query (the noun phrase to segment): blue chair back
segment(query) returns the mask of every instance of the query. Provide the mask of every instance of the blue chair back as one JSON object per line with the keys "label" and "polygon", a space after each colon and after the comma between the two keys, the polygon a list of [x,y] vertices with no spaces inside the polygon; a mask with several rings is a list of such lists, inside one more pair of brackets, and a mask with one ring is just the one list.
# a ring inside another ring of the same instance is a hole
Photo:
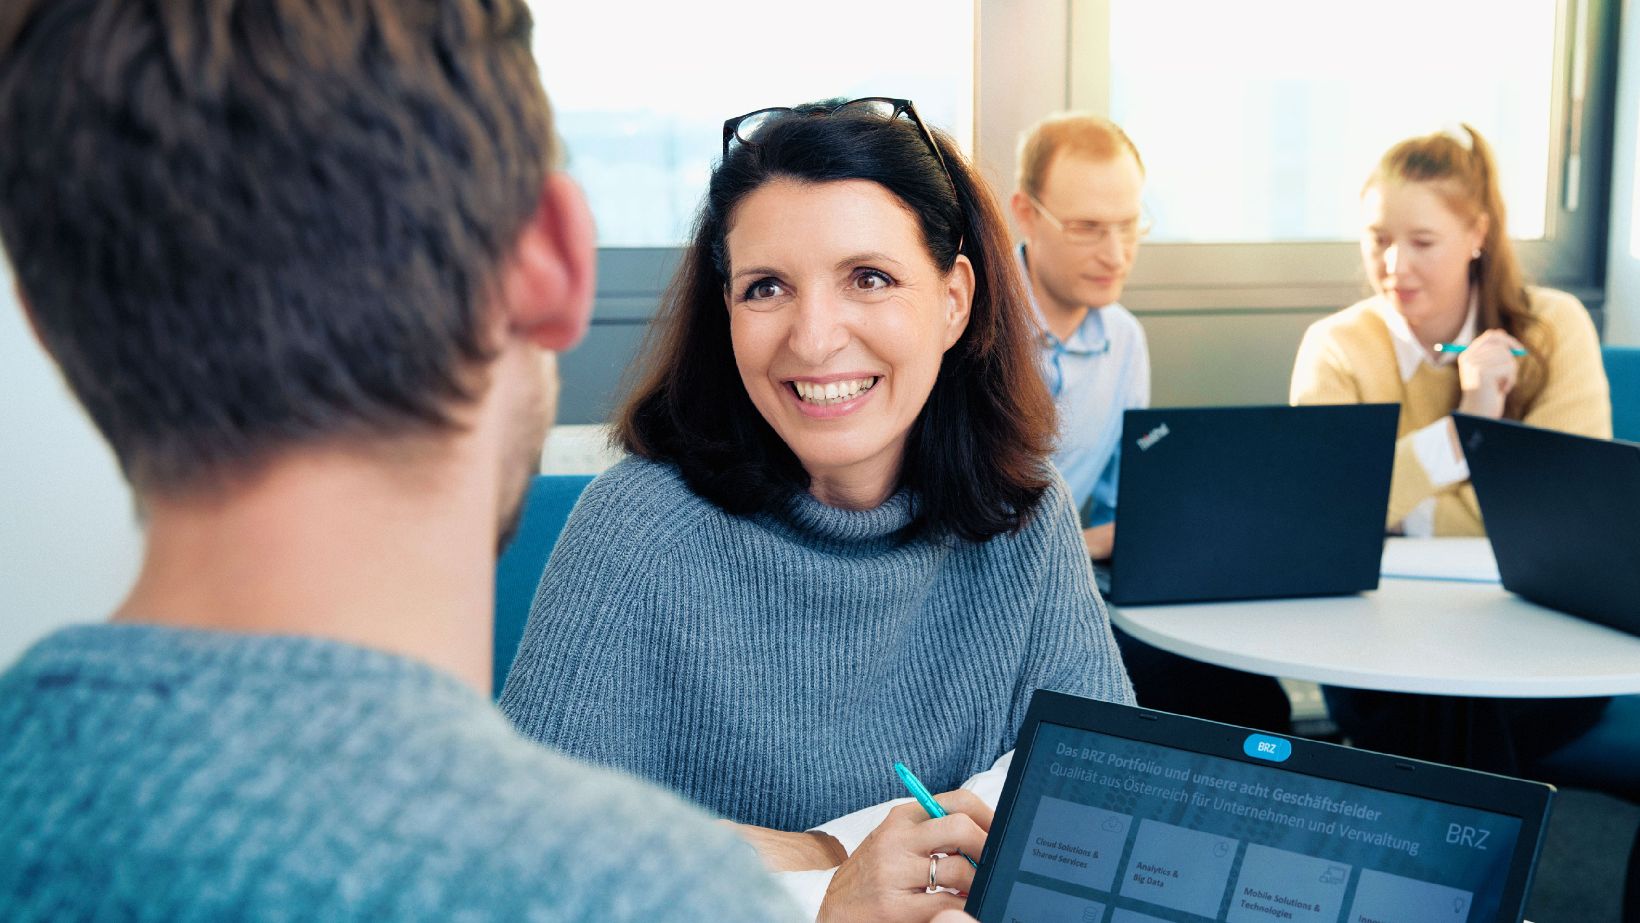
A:
{"label": "blue chair back", "polygon": [[1614,697],[1598,722],[1586,733],[1526,768],[1525,776],[1558,785],[1592,789],[1640,801],[1640,695]]}
{"label": "blue chair back", "polygon": [[498,698],[517,651],[544,568],[554,545],[580,495],[593,479],[591,475],[538,475],[533,478],[525,498],[518,530],[498,561],[495,586],[493,695]]}
{"label": "blue chair back", "polygon": [[1603,347],[1604,366],[1610,385],[1614,438],[1640,442],[1640,347],[1608,346]]}

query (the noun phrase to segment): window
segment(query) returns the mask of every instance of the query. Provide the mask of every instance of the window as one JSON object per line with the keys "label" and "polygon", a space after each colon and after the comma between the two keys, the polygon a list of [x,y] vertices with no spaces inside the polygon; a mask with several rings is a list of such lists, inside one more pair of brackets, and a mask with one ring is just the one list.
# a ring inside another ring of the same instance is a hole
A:
{"label": "window", "polygon": [[834,0],[822,7],[768,3],[764,0],[716,0],[709,4],[555,4],[535,32],[535,50],[569,155],[568,168],[587,191],[598,223],[601,245],[606,248],[675,247],[684,240],[720,147],[723,120],[754,109],[838,97],[881,95],[913,99],[924,120],[951,133],[965,149],[972,145],[974,10],[945,0]]}
{"label": "window", "polygon": [[1557,10],[1556,0],[1521,0],[1502,8],[1493,0],[1376,0],[1372,5],[1270,0],[1256,7],[1208,0],[1159,4],[1149,0],[1109,0],[1108,102],[1100,107],[1131,134],[1146,159],[1155,242],[1352,241],[1358,234],[1357,192],[1382,151],[1403,138],[1446,128],[1461,134],[1458,122],[1472,123],[1495,148],[1513,237],[1543,238],[1551,197],[1551,153]]}

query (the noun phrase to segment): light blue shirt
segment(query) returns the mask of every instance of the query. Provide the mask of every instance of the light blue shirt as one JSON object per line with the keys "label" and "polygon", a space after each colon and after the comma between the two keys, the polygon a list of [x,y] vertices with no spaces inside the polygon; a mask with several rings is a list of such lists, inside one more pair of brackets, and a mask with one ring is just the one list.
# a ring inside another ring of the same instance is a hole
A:
{"label": "light blue shirt", "polygon": [[1063,341],[1049,331],[1030,285],[1023,243],[1017,250],[1031,303],[1039,327],[1038,353],[1041,370],[1059,415],[1059,433],[1053,461],[1067,482],[1084,527],[1102,525],[1115,519],[1122,414],[1126,409],[1147,407],[1150,400],[1150,375],[1147,343],[1142,326],[1134,315],[1118,303],[1090,309],[1080,326]]}

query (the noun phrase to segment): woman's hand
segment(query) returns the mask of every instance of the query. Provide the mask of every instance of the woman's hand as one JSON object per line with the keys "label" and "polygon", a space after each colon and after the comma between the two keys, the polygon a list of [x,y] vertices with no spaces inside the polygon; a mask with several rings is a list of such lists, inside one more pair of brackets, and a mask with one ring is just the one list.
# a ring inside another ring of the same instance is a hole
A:
{"label": "woman's hand", "polygon": [[725,820],[720,822],[728,825],[740,836],[752,844],[766,867],[773,872],[803,871],[836,867],[847,857],[843,847],[835,838],[817,831],[787,832],[750,825],[740,824]]}
{"label": "woman's hand", "polygon": [[1518,376],[1518,360],[1510,351],[1524,348],[1518,340],[1499,329],[1490,329],[1477,336],[1457,358],[1461,395],[1458,410],[1468,414],[1496,419],[1502,416],[1506,398],[1516,383]]}
{"label": "woman's hand", "polygon": [[854,921],[909,921],[925,923],[941,911],[962,909],[965,898],[956,894],[928,892],[932,854],[949,854],[935,865],[937,885],[966,894],[973,882],[974,870],[958,851],[978,859],[994,814],[980,798],[965,789],[937,795],[936,799],[949,813],[945,818],[931,819],[915,802],[897,806],[835,873],[818,917],[820,923],[850,923]]}

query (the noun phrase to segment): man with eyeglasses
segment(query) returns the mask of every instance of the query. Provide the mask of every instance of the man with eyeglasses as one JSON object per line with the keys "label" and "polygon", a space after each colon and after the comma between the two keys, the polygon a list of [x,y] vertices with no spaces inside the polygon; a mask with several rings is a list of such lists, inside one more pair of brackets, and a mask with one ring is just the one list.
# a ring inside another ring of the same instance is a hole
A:
{"label": "man with eyeglasses", "polygon": [[1135,145],[1117,125],[1093,114],[1073,113],[1052,116],[1031,127],[1020,140],[1017,189],[1010,203],[1023,240],[1018,251],[1041,328],[1040,349],[1042,370],[1060,415],[1060,433],[1054,459],[1080,508],[1086,548],[1093,559],[1109,558],[1113,547],[1119,440],[1123,410],[1148,406],[1150,391],[1148,349],[1141,324],[1118,300],[1147,226],[1140,203],[1145,171]]}
{"label": "man with eyeglasses", "polygon": [[[1110,558],[1114,543],[1119,450],[1123,411],[1150,403],[1150,374],[1147,341],[1139,321],[1118,302],[1148,225],[1142,204],[1145,169],[1135,145],[1120,127],[1101,117],[1080,112],[1049,116],[1026,131],[1019,146],[1018,185],[1010,204],[1023,240],[1018,252],[1041,328],[1039,361],[1061,421],[1054,459],[1080,508],[1085,545],[1093,559]],[[1197,662],[1145,644],[1112,626],[1140,706],[1278,731],[1290,728],[1290,704],[1277,680]]]}

